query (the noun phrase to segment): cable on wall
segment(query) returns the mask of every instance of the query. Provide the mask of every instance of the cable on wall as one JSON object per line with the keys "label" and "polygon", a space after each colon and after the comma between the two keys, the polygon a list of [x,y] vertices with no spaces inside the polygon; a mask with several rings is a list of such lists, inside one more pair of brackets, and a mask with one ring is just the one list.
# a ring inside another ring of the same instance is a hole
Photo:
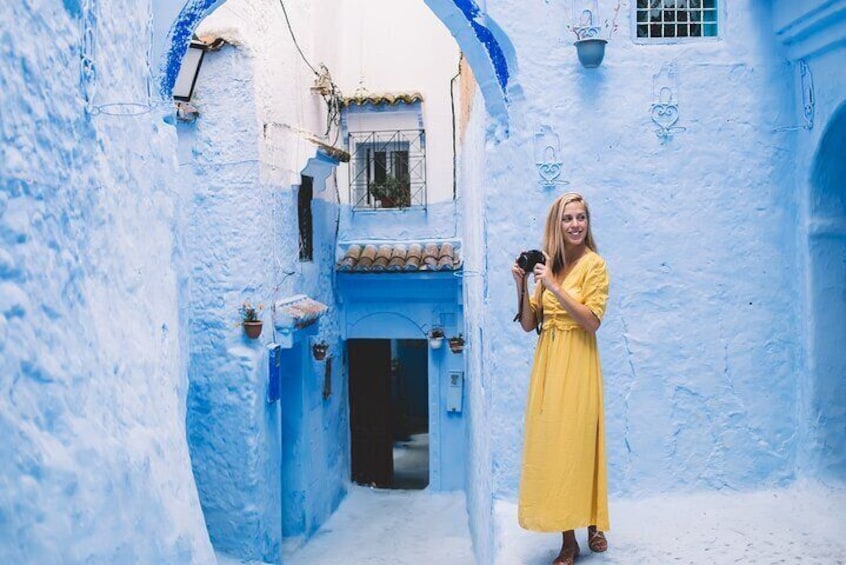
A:
{"label": "cable on wall", "polygon": [[340,130],[340,114],[343,103],[343,97],[341,91],[332,79],[328,69],[325,64],[320,64],[320,72],[309,62],[297,40],[286,8],[283,0],[279,0],[285,18],[286,24],[294,44],[300,56],[304,62],[314,74],[316,78],[313,90],[320,93],[327,105],[327,122],[325,135],[328,139],[333,125],[337,126],[336,136],[330,145],[334,146],[338,141]]}

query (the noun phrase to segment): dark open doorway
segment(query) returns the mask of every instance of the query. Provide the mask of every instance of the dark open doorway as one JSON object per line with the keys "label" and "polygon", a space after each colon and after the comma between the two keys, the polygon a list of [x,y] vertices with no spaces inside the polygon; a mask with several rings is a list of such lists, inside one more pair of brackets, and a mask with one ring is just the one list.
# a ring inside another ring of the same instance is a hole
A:
{"label": "dark open doorway", "polygon": [[426,340],[352,339],[348,341],[350,381],[349,386],[351,442],[351,473],[353,482],[385,488],[408,489],[424,489],[429,482],[428,377],[428,353]]}

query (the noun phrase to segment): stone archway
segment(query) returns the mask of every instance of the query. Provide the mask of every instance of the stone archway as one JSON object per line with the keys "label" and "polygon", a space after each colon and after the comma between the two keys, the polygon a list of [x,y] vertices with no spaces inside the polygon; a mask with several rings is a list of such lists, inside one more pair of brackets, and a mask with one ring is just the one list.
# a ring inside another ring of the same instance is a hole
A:
{"label": "stone archway", "polygon": [[[520,91],[515,79],[517,68],[515,51],[509,39],[499,26],[481,10],[474,0],[424,0],[426,4],[449,30],[465,55],[481,89],[487,111],[490,117],[507,131],[509,97],[519,95]],[[159,93],[165,99],[169,99],[184,56],[193,33],[201,21],[226,0],[187,0],[167,32],[163,50],[164,55],[159,71]]]}
{"label": "stone archway", "polygon": [[811,455],[821,476],[846,478],[846,436],[842,433],[846,425],[846,323],[846,163],[842,157],[846,151],[846,101],[829,121],[815,155],[810,182],[811,190],[808,233],[811,333],[809,357],[810,377],[806,402]]}

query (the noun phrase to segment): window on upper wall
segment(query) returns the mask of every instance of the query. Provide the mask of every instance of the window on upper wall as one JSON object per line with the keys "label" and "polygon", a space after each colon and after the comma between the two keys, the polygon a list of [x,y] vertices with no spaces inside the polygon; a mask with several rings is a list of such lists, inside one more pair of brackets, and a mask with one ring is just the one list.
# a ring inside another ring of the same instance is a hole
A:
{"label": "window on upper wall", "polygon": [[350,132],[349,139],[352,155],[350,163],[350,194],[354,209],[401,208],[426,205],[425,151],[423,130],[397,130],[390,131]]}
{"label": "window on upper wall", "polygon": [[638,39],[654,39],[700,37],[716,37],[718,30],[717,0],[636,0],[636,33]]}
{"label": "window on upper wall", "polygon": [[299,260],[305,262],[309,262],[313,260],[313,226],[312,211],[313,189],[313,178],[309,176],[301,176],[301,183],[298,193],[298,215],[299,237]]}

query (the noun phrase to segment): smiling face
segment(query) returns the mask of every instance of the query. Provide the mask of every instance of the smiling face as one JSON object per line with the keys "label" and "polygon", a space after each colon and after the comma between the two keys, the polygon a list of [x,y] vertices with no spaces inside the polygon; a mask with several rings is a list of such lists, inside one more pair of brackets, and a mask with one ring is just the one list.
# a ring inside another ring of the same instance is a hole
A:
{"label": "smiling face", "polygon": [[584,245],[588,232],[588,216],[586,208],[582,201],[573,201],[566,204],[561,214],[561,229],[566,248],[574,248]]}

